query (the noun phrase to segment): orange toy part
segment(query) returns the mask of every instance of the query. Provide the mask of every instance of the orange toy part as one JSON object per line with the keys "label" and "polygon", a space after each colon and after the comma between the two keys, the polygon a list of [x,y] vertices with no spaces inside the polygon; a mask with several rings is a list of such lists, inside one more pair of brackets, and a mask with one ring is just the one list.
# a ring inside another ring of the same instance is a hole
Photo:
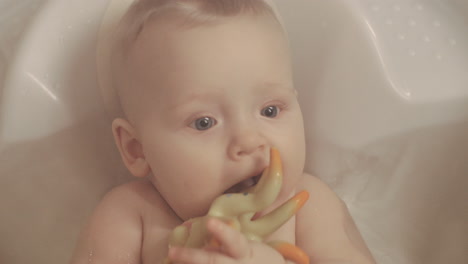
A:
{"label": "orange toy part", "polygon": [[303,251],[298,247],[292,244],[286,242],[278,241],[275,241],[267,243],[276,250],[286,259],[293,261],[298,264],[309,264],[309,256]]}
{"label": "orange toy part", "polygon": [[[267,214],[256,218],[257,213],[263,211],[273,203],[277,198],[280,192],[282,184],[283,176],[282,164],[279,152],[276,148],[271,148],[270,153],[270,164],[264,171],[260,179],[256,185],[241,193],[231,193],[221,195],[214,200],[206,216],[199,217],[188,220],[189,225],[183,224],[175,228],[170,237],[169,246],[178,246],[195,248],[214,247],[220,247],[219,242],[212,238],[210,233],[206,228],[206,223],[209,218],[217,218],[227,223],[233,228],[240,231],[245,235],[247,239],[255,241],[262,241],[289,220],[305,203],[309,197],[308,191],[302,191],[297,194],[284,203]],[[294,245],[279,241],[274,241],[266,243],[271,246],[287,259],[294,261],[299,264],[309,264],[309,257],[302,250]],[[171,263],[166,259],[166,263]]]}

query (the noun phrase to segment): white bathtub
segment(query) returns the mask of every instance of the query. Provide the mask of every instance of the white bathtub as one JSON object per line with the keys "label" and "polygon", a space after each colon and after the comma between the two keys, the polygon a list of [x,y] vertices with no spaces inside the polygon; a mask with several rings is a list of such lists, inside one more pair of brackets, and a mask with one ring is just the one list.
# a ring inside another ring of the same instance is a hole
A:
{"label": "white bathtub", "polygon": [[[295,77],[305,118],[308,146],[307,170],[328,182],[346,202],[378,262],[405,264],[468,263],[468,114],[468,3],[464,0],[405,0],[298,0],[294,1],[276,0],[289,32],[294,57]],[[93,208],[105,192],[113,186],[129,179],[113,144],[109,121],[97,86],[95,54],[98,31],[108,0],[21,0],[0,0],[0,154],[0,263],[67,263],[79,231]]]}

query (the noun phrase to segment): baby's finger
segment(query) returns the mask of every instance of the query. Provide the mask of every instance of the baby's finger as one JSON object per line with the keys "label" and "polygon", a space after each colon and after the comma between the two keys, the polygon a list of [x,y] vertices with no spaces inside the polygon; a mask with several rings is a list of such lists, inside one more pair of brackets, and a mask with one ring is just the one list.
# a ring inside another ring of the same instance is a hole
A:
{"label": "baby's finger", "polygon": [[175,247],[171,247],[169,250],[169,258],[173,263],[196,264],[204,264],[208,263],[213,264],[235,264],[233,259],[218,252],[212,251],[208,251],[200,249],[193,248]]}
{"label": "baby's finger", "polygon": [[207,228],[211,233],[216,240],[221,244],[221,251],[231,257],[235,259],[241,259],[247,257],[249,254],[250,247],[248,242],[244,235],[239,232],[239,231],[232,228],[225,223],[217,219],[208,219]]}

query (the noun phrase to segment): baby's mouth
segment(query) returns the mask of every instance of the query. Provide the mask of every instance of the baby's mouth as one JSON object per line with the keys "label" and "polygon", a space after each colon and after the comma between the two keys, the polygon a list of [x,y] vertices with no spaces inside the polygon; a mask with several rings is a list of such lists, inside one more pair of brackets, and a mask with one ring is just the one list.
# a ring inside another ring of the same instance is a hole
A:
{"label": "baby's mouth", "polygon": [[224,194],[231,193],[240,193],[247,192],[249,189],[257,184],[262,174],[263,173],[261,173],[257,175],[249,178],[238,183],[234,185],[225,191]]}

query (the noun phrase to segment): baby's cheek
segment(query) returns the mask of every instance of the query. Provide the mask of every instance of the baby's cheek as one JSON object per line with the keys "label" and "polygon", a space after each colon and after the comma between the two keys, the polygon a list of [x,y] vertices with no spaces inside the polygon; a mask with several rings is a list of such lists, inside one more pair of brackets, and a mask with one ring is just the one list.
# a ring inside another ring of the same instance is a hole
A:
{"label": "baby's cheek", "polygon": [[183,220],[187,220],[191,218],[201,216],[207,213],[212,201],[215,199],[216,195],[209,192],[209,189],[203,186],[196,187],[194,183],[194,186],[189,186],[182,188],[180,188],[172,194],[173,204],[174,209]]}
{"label": "baby's cheek", "polygon": [[305,148],[302,142],[298,141],[294,145],[292,141],[288,149],[288,153],[284,153],[287,155],[286,164],[284,164],[284,185],[283,187],[285,192],[291,191],[295,189],[301,187],[297,185],[303,173],[305,158]]}

